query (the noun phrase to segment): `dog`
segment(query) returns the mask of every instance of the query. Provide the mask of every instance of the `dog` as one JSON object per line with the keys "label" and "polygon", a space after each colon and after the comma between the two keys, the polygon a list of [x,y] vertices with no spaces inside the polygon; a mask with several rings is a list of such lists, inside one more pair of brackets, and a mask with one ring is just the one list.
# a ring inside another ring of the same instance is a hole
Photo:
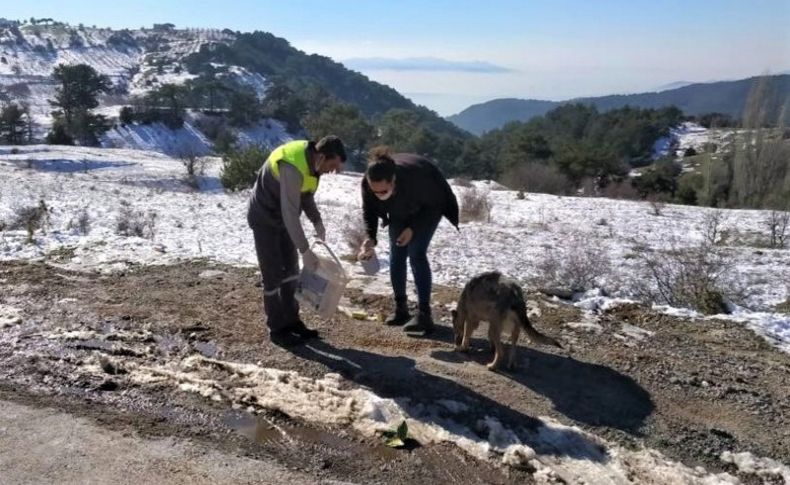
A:
{"label": "dog", "polygon": [[557,341],[538,332],[531,324],[528,317],[526,301],[521,287],[514,281],[508,279],[498,272],[487,272],[474,277],[465,285],[456,308],[452,313],[456,350],[464,352],[469,350],[471,336],[482,320],[489,323],[488,337],[494,352],[494,360],[486,366],[491,370],[497,370],[501,367],[504,351],[500,335],[504,330],[511,329],[511,344],[508,362],[508,369],[515,365],[516,346],[522,327],[533,342],[563,348]]}

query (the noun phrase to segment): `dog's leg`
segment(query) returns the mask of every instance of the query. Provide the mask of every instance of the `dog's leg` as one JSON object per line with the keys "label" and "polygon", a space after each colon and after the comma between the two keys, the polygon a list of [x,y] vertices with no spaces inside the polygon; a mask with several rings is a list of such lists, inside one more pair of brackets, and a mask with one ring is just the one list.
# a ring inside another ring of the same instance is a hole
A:
{"label": "dog's leg", "polygon": [[489,340],[495,349],[494,356],[494,360],[487,366],[489,370],[496,370],[500,367],[504,352],[503,345],[501,341],[502,319],[498,317],[495,321],[489,322]]}
{"label": "dog's leg", "polygon": [[512,325],[511,334],[510,354],[509,355],[508,368],[513,369],[516,364],[516,360],[517,344],[520,333],[520,328],[517,322],[512,319],[510,319]]}
{"label": "dog's leg", "polygon": [[464,324],[464,330],[462,342],[459,350],[463,352],[467,352],[469,350],[471,337],[479,322],[472,321],[471,319],[467,318]]}

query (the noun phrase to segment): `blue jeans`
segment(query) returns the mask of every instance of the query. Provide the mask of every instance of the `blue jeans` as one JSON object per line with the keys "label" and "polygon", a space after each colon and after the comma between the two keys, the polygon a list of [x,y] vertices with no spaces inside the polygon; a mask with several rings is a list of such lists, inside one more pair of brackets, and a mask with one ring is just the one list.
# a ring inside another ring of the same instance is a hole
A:
{"label": "blue jeans", "polygon": [[396,303],[405,306],[407,299],[406,288],[407,284],[406,261],[409,260],[416,287],[420,312],[430,313],[430,301],[432,286],[432,275],[430,265],[427,256],[427,250],[442,216],[439,216],[436,220],[418,230],[413,230],[413,236],[408,246],[397,246],[396,241],[404,229],[404,225],[393,220],[389,227],[390,251],[390,275]]}

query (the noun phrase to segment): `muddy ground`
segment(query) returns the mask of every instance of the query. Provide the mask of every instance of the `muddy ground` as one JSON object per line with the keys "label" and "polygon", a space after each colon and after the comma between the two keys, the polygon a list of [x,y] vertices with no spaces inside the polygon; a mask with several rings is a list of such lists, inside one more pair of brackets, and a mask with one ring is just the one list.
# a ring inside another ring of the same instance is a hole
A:
{"label": "muddy ground", "polygon": [[[470,355],[454,353],[447,305],[457,298],[458,289],[437,288],[435,306],[439,330],[429,338],[415,338],[375,321],[390,310],[388,298],[349,290],[346,305],[367,310],[371,320],[357,320],[341,314],[326,322],[305,311],[305,322],[321,331],[323,339],[290,351],[268,344],[261,314],[257,272],[196,261],[173,266],[136,267],[123,274],[106,275],[72,272],[47,263],[0,262],[0,303],[22,309],[20,321],[0,330],[0,399],[32,406],[51,407],[89,419],[109,430],[155,437],[184,438],[247,457],[273,459],[287,468],[323,479],[363,483],[531,483],[530,470],[507,469],[473,458],[451,444],[411,445],[405,450],[391,450],[380,441],[340,427],[310,425],[273,410],[254,417],[239,409],[167,386],[140,386],[113,365],[114,358],[162,360],[191,353],[295,371],[317,379],[331,371],[384,397],[408,397],[418,404],[450,399],[470,404],[469,423],[490,414],[509,426],[529,428],[538,416],[548,416],[628,447],[649,446],[689,466],[736,474],[736,470],[718,458],[723,451],[744,451],[790,464],[790,357],[774,349],[739,323],[678,319],[630,304],[599,315],[591,326],[574,307],[532,295],[542,311],[534,326],[565,343],[566,350],[538,348],[521,339],[516,370],[494,373],[484,367],[491,357],[486,341],[478,335]],[[138,355],[135,349],[113,341],[112,335],[143,330],[153,355]],[[105,337],[54,340],[45,336],[57,328],[57,332],[90,330]],[[99,357],[105,375],[74,372],[87,361]],[[757,477],[741,476],[744,481],[759,483]]]}

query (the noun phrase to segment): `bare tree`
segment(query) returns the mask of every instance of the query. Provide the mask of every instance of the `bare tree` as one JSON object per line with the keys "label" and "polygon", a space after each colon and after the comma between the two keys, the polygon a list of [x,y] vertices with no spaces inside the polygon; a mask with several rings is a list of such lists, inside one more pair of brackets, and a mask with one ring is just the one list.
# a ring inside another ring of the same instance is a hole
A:
{"label": "bare tree", "polygon": [[722,226],[725,220],[724,212],[720,210],[712,210],[707,212],[703,215],[702,228],[702,232],[705,243],[712,246],[719,244],[722,236]]}
{"label": "bare tree", "polygon": [[774,248],[781,249],[785,247],[790,236],[789,230],[790,220],[790,211],[771,210],[766,218],[765,223],[769,231],[769,247]]}

